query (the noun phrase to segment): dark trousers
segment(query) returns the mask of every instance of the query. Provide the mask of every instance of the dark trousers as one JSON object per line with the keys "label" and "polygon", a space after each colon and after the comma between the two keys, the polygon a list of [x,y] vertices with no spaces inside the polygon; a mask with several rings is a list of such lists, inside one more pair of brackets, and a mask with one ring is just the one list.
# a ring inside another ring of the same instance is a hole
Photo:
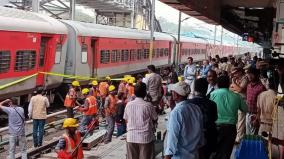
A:
{"label": "dark trousers", "polygon": [[213,159],[230,159],[231,154],[233,149],[234,144],[237,132],[236,129],[236,125],[228,124],[222,124],[217,126],[218,136],[217,140],[216,153],[213,155]]}
{"label": "dark trousers", "polygon": [[37,147],[42,146],[42,143],[44,132],[45,119],[33,119],[33,135],[34,147]]}
{"label": "dark trousers", "polygon": [[67,118],[74,118],[74,114],[73,107],[66,107],[67,111]]}
{"label": "dark trousers", "polygon": [[125,132],[126,134],[126,124],[119,124],[121,123],[117,124],[117,137],[118,137],[124,134]]}
{"label": "dark trousers", "polygon": [[131,143],[127,142],[127,159],[154,159],[155,155],[153,154],[155,153],[154,150],[154,142],[146,143],[148,144]]}
{"label": "dark trousers", "polygon": [[108,116],[107,115],[106,120],[108,124],[107,129],[107,135],[105,139],[105,142],[110,142],[112,139],[112,137],[115,125],[113,124],[115,124],[115,120],[113,116]]}

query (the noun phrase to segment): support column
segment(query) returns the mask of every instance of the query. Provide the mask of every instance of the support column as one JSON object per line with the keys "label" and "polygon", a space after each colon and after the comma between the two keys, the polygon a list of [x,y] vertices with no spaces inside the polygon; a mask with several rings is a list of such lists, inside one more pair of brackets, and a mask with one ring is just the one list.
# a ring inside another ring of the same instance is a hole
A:
{"label": "support column", "polygon": [[135,28],[135,6],[136,0],[132,0],[132,6],[131,19],[131,28]]}
{"label": "support column", "polygon": [[39,11],[40,4],[40,0],[32,0],[32,11],[38,13]]}
{"label": "support column", "polygon": [[151,37],[150,41],[151,39],[150,44],[150,52],[149,54],[150,64],[152,64],[152,56],[154,48],[154,32],[155,28],[154,27],[155,11],[155,0],[152,0],[152,4],[151,15],[151,35],[150,39]]}
{"label": "support column", "polygon": [[221,25],[221,56],[223,56],[223,27]]}
{"label": "support column", "polygon": [[70,0],[70,20],[75,20],[75,12],[76,0]]}

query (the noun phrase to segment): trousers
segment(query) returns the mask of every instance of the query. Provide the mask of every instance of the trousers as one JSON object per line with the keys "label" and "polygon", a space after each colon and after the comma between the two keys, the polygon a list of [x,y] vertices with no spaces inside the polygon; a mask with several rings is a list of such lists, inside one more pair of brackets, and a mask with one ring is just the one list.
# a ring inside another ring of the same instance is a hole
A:
{"label": "trousers", "polygon": [[21,153],[21,155],[22,159],[27,159],[27,143],[25,135],[20,136],[16,136],[10,135],[9,138],[9,156],[6,158],[11,159],[15,159],[15,157],[16,151],[15,153],[17,142],[18,142],[20,147]]}

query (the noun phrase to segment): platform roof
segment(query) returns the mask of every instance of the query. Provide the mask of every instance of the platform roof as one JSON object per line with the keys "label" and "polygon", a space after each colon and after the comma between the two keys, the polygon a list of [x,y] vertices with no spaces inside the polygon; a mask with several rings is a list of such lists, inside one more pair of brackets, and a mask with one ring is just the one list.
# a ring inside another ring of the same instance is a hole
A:
{"label": "platform roof", "polygon": [[211,24],[221,25],[225,28],[240,35],[244,33],[248,33],[253,36],[256,42],[260,44],[270,40],[271,38],[273,27],[273,18],[275,18],[276,10],[274,5],[276,2],[276,0],[159,0],[179,10],[188,15]]}

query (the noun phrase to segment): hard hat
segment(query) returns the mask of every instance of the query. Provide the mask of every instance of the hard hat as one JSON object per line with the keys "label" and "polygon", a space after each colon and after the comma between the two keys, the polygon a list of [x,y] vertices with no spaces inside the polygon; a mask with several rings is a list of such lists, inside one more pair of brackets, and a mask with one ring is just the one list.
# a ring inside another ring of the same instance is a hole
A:
{"label": "hard hat", "polygon": [[83,96],[84,95],[89,93],[89,89],[88,88],[84,88],[82,91]]}
{"label": "hard hat", "polygon": [[74,127],[78,127],[78,124],[76,119],[72,118],[66,118],[63,123],[63,128]]}
{"label": "hard hat", "polygon": [[81,84],[77,81],[73,81],[72,84],[72,86],[74,86],[77,87],[75,86],[79,87],[80,85]]}
{"label": "hard hat", "polygon": [[95,79],[93,82],[92,80],[92,85],[95,86],[99,85],[98,84],[98,83]]}
{"label": "hard hat", "polygon": [[110,85],[109,88],[109,92],[114,91],[116,89],[114,85]]}
{"label": "hard hat", "polygon": [[179,75],[178,80],[179,82],[183,80],[184,79],[180,76]]}
{"label": "hard hat", "polygon": [[104,78],[107,80],[111,80],[111,78],[112,77],[108,76]]}
{"label": "hard hat", "polygon": [[133,79],[129,79],[128,82],[130,84],[134,84],[134,80]]}
{"label": "hard hat", "polygon": [[151,74],[145,74],[145,78],[146,78]]}

